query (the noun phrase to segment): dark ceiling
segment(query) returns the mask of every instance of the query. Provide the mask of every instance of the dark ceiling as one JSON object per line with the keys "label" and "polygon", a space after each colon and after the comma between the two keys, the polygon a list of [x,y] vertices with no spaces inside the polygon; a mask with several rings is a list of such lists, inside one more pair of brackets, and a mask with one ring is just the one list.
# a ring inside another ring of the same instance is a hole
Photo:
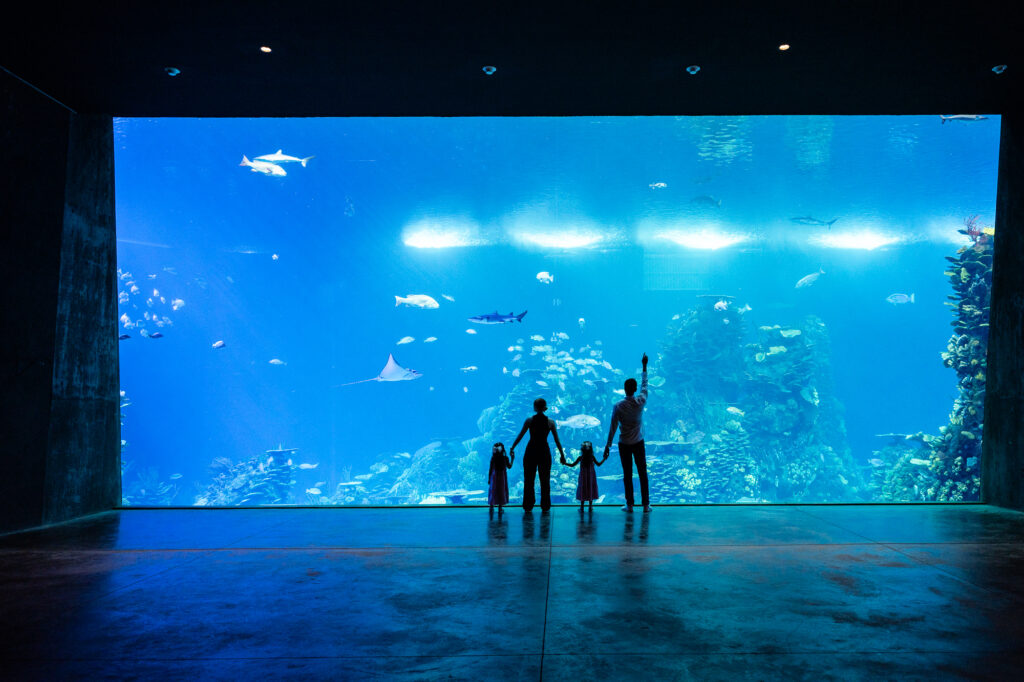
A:
{"label": "dark ceiling", "polygon": [[[365,3],[252,0],[245,2],[158,2],[143,0],[130,3],[34,3],[19,20],[7,16],[0,65],[76,110],[125,116],[223,116],[848,113],[1002,113],[1011,107],[1024,68],[1022,28],[1007,2],[807,1],[636,3],[411,2]],[[990,71],[996,64],[1009,64],[1002,76]],[[684,71],[691,63],[702,66],[697,76]],[[168,65],[182,70],[176,78],[165,74]],[[498,70],[487,77],[480,67],[491,64]],[[783,41],[793,45],[785,54],[776,48]]]}

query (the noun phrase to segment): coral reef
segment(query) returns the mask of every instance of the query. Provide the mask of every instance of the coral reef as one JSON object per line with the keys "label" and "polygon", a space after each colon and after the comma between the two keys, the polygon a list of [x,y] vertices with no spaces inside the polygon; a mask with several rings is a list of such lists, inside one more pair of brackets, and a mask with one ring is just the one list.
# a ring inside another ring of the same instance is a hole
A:
{"label": "coral reef", "polygon": [[194,506],[248,506],[289,504],[294,502],[292,489],[296,482],[294,476],[298,467],[290,460],[282,461],[272,455],[263,454],[237,463],[225,457],[217,457],[210,465],[212,481],[194,500]]}

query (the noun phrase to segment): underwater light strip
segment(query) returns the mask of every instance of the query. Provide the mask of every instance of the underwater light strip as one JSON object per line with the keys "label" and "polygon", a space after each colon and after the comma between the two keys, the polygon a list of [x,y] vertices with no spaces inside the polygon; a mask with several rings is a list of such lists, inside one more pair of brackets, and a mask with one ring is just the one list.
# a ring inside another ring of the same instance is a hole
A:
{"label": "underwater light strip", "polygon": [[520,232],[515,236],[519,240],[529,244],[546,248],[560,248],[564,249],[589,247],[598,244],[604,239],[601,235],[592,233],[524,233]]}
{"label": "underwater light strip", "polygon": [[414,231],[405,235],[402,242],[407,246],[417,248],[431,248],[435,249],[484,245],[486,242],[471,235],[468,230],[459,230],[431,229],[427,228]]}
{"label": "underwater light strip", "polygon": [[901,238],[885,235],[871,231],[863,231],[818,235],[811,238],[810,242],[828,248],[871,250],[900,242]]}
{"label": "underwater light strip", "polygon": [[726,233],[709,230],[704,230],[688,232],[676,230],[670,230],[654,235],[658,239],[667,240],[684,247],[694,249],[715,250],[746,241],[748,237],[744,235]]}

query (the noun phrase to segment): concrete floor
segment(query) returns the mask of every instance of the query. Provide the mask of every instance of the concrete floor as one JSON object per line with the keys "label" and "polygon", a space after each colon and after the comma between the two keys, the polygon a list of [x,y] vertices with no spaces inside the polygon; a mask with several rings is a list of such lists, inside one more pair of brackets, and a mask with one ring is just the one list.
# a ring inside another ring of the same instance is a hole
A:
{"label": "concrete floor", "polygon": [[548,517],[511,508],[500,520],[479,508],[183,510],[116,511],[44,530],[0,536],[0,679],[309,679],[624,680],[1021,679],[1024,649],[1024,514],[975,505],[969,506],[816,506],[658,507],[650,516],[605,506],[583,516],[573,507],[556,507]]}

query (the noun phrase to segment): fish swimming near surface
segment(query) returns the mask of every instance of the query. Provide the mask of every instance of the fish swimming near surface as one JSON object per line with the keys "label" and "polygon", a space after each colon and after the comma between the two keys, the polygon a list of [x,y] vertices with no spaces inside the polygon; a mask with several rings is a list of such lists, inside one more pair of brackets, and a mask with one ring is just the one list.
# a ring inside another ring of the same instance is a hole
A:
{"label": "fish swimming near surface", "polygon": [[472,365],[468,366],[462,367],[459,370],[465,373],[474,372],[480,369],[476,366]]}
{"label": "fish swimming near surface", "polygon": [[451,302],[455,302],[455,298],[451,296],[446,294],[442,294],[442,298],[443,298]]}
{"label": "fish swimming near surface", "polygon": [[396,344],[397,345],[402,345],[410,343],[415,341],[415,338],[410,336],[405,336],[400,339]]}
{"label": "fish swimming near surface", "polygon": [[739,408],[734,406],[730,406],[725,409],[729,413],[738,416],[744,416],[745,412]]}
{"label": "fish swimming near surface", "polygon": [[317,468],[319,465],[319,463],[309,464],[311,463],[299,463],[299,469],[306,470],[311,470]]}
{"label": "fish swimming near surface", "polygon": [[276,366],[283,366],[287,364],[287,363],[277,358],[274,358],[270,360],[269,359],[268,363]]}
{"label": "fish swimming near surface", "polygon": [[818,219],[811,216],[798,216],[790,219],[792,222],[805,225],[814,226],[821,226],[829,228],[838,220],[838,218],[828,221]]}
{"label": "fish swimming near surface", "polygon": [[729,301],[723,299],[718,301],[714,305],[714,310],[719,311],[725,311],[728,309]]}
{"label": "fish swimming near surface", "polygon": [[654,182],[647,185],[652,189],[664,189],[668,187],[667,183],[663,182]]}
{"label": "fish swimming near surface", "polygon": [[322,492],[319,488],[313,487],[312,488],[308,488],[304,491],[308,494],[318,496],[322,494]]}
{"label": "fish swimming near surface", "polygon": [[163,334],[160,332],[156,332],[149,335],[149,338],[160,339],[158,338],[163,338]]}
{"label": "fish swimming near surface", "polygon": [[986,120],[988,117],[981,115],[971,115],[962,114],[958,115],[940,115],[940,120],[943,125],[947,121],[975,121]]}
{"label": "fish swimming near surface", "polygon": [[803,277],[795,283],[795,288],[804,288],[814,284],[822,274],[825,274],[823,269],[819,268],[819,272],[812,273]]}
{"label": "fish swimming near surface", "polygon": [[884,461],[878,458],[872,458],[867,460],[869,465],[873,467],[879,467],[884,466]]}
{"label": "fish swimming near surface", "polygon": [[377,376],[369,379],[360,380],[337,385],[338,386],[345,386],[374,381],[381,382],[392,382],[412,380],[420,378],[423,376],[420,372],[400,366],[394,359],[393,354],[389,354],[388,360],[385,366]]}
{"label": "fish swimming near surface", "polygon": [[439,308],[438,302],[431,296],[423,294],[411,294],[404,297],[395,295],[395,306],[404,305],[408,307],[417,307],[423,309],[435,309]]}
{"label": "fish swimming near surface", "polygon": [[691,202],[696,204],[714,207],[721,207],[723,201],[710,195],[700,195],[692,199]]}
{"label": "fish swimming near surface", "polygon": [[576,414],[564,420],[557,421],[557,426],[565,428],[578,429],[584,429],[598,427],[600,424],[600,420],[594,416],[583,414]]}
{"label": "fish swimming near surface", "polygon": [[182,478],[182,474],[178,473],[174,473],[169,476],[170,481],[171,480],[177,480]]}
{"label": "fish swimming near surface", "polygon": [[212,348],[217,349],[224,348],[226,344],[223,340],[218,340],[212,344]]}
{"label": "fish swimming near surface", "polygon": [[423,342],[426,343],[431,343],[437,340],[437,337],[431,336],[426,338]]}
{"label": "fish swimming near surface", "polygon": [[477,331],[473,329],[467,329],[464,331],[468,334],[472,335],[476,335],[477,333]]}
{"label": "fish swimming near surface", "polygon": [[542,380],[537,380],[535,383],[539,386],[544,387],[544,388],[548,387],[548,383]]}
{"label": "fish swimming near surface", "polygon": [[485,314],[469,317],[468,321],[478,324],[486,324],[490,325],[507,323],[517,321],[522,323],[522,318],[529,312],[524,310],[523,312],[517,315],[510,312],[508,315],[500,314],[496,311],[490,314]]}
{"label": "fish swimming near surface", "polygon": [[283,177],[287,175],[286,171],[280,166],[271,162],[256,160],[252,161],[243,155],[242,162],[238,165],[243,166],[248,166],[254,172],[262,173],[266,175]]}
{"label": "fish swimming near surface", "polygon": [[553,283],[554,279],[553,275],[546,271],[542,271],[537,273],[536,278],[539,282],[545,284],[549,284]]}
{"label": "fish swimming near surface", "polygon": [[896,305],[911,303],[915,303],[915,294],[913,293],[909,295],[901,293],[894,293],[889,295],[885,300],[891,304]]}
{"label": "fish swimming near surface", "polygon": [[538,334],[530,335],[530,339],[533,341],[542,342],[545,340],[544,337]]}
{"label": "fish swimming near surface", "polygon": [[128,334],[120,334],[118,338],[119,341],[124,340],[130,339],[132,337]]}
{"label": "fish swimming near surface", "polygon": [[282,153],[282,148],[273,153],[254,157],[254,161],[261,161],[274,163],[278,164],[288,162],[299,162],[302,167],[306,167],[308,161],[316,157],[312,156],[301,158],[287,155]]}
{"label": "fish swimming near surface", "polygon": [[173,311],[176,311],[185,306],[184,300],[180,298],[172,299],[171,306]]}

